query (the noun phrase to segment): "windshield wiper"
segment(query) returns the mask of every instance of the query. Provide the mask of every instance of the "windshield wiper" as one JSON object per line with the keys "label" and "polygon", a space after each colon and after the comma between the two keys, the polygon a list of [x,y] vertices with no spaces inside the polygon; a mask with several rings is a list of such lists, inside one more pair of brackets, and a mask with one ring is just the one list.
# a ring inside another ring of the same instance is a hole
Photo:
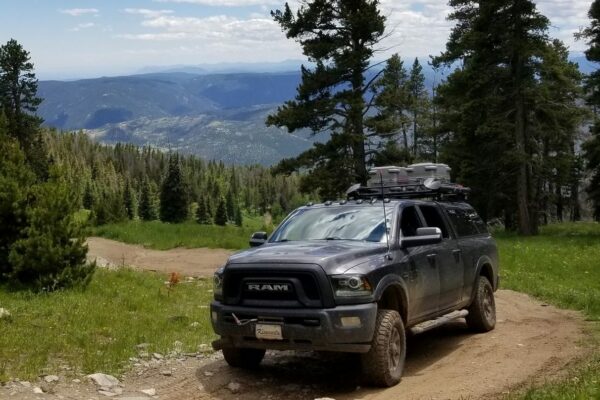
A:
{"label": "windshield wiper", "polygon": [[280,243],[292,241],[293,240],[287,239],[282,239],[280,240],[274,241],[271,243]]}

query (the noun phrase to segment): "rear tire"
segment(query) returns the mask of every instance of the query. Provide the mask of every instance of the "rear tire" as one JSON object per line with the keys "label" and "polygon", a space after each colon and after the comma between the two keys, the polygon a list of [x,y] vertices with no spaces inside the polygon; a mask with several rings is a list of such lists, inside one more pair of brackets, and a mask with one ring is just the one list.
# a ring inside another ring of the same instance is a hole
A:
{"label": "rear tire", "polygon": [[378,310],[376,321],[374,337],[369,352],[361,355],[361,361],[362,371],[368,383],[375,386],[386,387],[390,387],[395,385],[400,382],[404,366],[406,354],[406,338],[404,326],[401,317],[397,311],[389,310]]}
{"label": "rear tire", "polygon": [[247,369],[253,369],[259,366],[265,355],[266,351],[267,350],[261,349],[228,347],[222,349],[223,354],[226,361],[231,367]]}
{"label": "rear tire", "polygon": [[476,285],[476,294],[474,299],[468,310],[470,312],[466,317],[466,321],[469,328],[474,331],[482,333],[490,331],[494,329],[496,322],[496,312],[494,294],[492,286],[488,279],[484,276],[479,276]]}

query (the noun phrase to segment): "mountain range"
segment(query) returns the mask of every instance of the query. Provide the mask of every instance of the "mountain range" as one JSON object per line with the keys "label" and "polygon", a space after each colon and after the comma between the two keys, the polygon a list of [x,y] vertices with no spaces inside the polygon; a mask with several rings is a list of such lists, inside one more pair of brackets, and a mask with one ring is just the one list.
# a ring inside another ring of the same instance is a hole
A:
{"label": "mountain range", "polygon": [[[288,133],[283,129],[265,126],[265,118],[285,101],[294,98],[300,79],[297,61],[292,60],[273,64],[246,64],[238,66],[228,64],[187,66],[148,67],[136,75],[65,81],[39,81],[38,93],[44,100],[37,111],[46,125],[63,130],[82,130],[103,143],[129,142],[140,145],[146,145],[193,154],[209,159],[221,160],[229,163],[270,165],[284,158],[294,156],[311,147],[315,140],[323,140],[323,137],[312,137],[309,132]],[[423,65],[428,89],[445,76],[436,74],[428,65]],[[596,68],[580,56],[573,56],[571,60],[578,63],[582,72],[589,72]],[[279,70],[294,67],[294,73]],[[261,69],[269,72],[252,72]]]}

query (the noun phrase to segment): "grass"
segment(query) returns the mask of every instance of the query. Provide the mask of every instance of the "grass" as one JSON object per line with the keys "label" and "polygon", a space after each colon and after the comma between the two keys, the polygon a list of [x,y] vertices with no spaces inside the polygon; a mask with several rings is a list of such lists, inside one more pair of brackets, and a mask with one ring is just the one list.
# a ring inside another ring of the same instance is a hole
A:
{"label": "grass", "polygon": [[[12,315],[7,319],[0,319],[0,382],[13,378],[32,379],[43,373],[56,372],[70,368],[71,374],[100,372],[117,374],[127,369],[129,357],[139,355],[136,345],[149,342],[148,352],[166,353],[175,349],[175,341],[181,342],[183,352],[196,352],[200,343],[209,344],[213,337],[207,305],[212,297],[211,284],[203,280],[179,283],[169,293],[164,283],[167,278],[159,274],[138,272],[126,269],[115,271],[97,270],[87,290],[74,290],[45,294],[35,294],[27,292],[12,292],[0,288],[0,306],[9,310]],[[192,326],[193,322],[199,322],[199,326]]]}
{"label": "grass", "polygon": [[567,223],[547,226],[543,228],[539,236],[527,238],[503,234],[496,235],[501,262],[502,287],[530,294],[538,298],[560,307],[582,311],[587,319],[592,321],[592,334],[590,354],[584,362],[570,371],[568,379],[530,388],[510,396],[510,398],[532,400],[567,399],[600,399],[600,351],[597,346],[600,341],[600,256],[600,223]]}
{"label": "grass", "polygon": [[243,228],[231,225],[224,226],[208,225],[201,225],[191,221],[179,224],[172,224],[155,221],[148,222],[136,221],[105,225],[92,229],[92,235],[134,244],[140,244],[146,247],[161,250],[165,250],[178,247],[193,248],[205,247],[212,248],[221,248],[237,250],[247,248],[250,237],[256,231],[266,230],[261,217],[245,218]]}
{"label": "grass", "polygon": [[[10,292],[0,288],[0,306],[11,311],[12,319],[0,319],[0,381],[15,377],[27,379],[49,371],[57,372],[65,364],[77,372],[88,373],[92,372],[119,373],[127,368],[128,358],[137,354],[136,344],[151,343],[148,351],[165,353],[173,349],[175,341],[183,342],[183,351],[195,351],[200,343],[209,343],[213,336],[206,306],[212,297],[208,282],[181,283],[168,295],[164,286],[165,276],[125,270],[113,271],[98,270],[86,291],[68,291],[39,295],[22,292]],[[510,395],[511,399],[543,400],[554,399],[600,399],[600,352],[597,347],[600,342],[600,234],[600,225],[593,222],[545,226],[539,236],[526,238],[504,234],[496,234],[501,260],[502,287],[524,292],[561,307],[582,311],[592,325],[593,337],[589,356],[576,367],[570,370],[568,379],[522,390]],[[250,233],[261,229],[262,220],[248,220],[243,228],[231,227],[201,226],[192,222],[176,225],[153,222],[134,222],[99,227],[94,234],[158,249],[178,247],[222,247],[236,249],[246,247]],[[189,325],[196,320],[201,324],[195,329]]]}

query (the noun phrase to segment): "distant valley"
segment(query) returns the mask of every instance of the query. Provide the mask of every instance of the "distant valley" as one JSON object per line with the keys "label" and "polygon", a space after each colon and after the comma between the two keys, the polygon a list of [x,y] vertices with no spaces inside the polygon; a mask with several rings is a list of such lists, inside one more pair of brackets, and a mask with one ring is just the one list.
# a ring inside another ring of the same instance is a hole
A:
{"label": "distant valley", "polygon": [[[294,98],[300,79],[300,72],[278,72],[277,68],[293,67],[294,61],[273,65],[245,65],[235,72],[235,66],[225,65],[178,66],[144,69],[153,72],[136,75],[67,81],[40,81],[38,93],[44,100],[38,111],[46,125],[64,130],[82,130],[103,143],[126,142],[174,150],[230,163],[271,165],[284,158],[294,156],[311,147],[315,140],[323,140],[323,137],[312,137],[308,131],[290,134],[283,129],[265,127],[265,117],[285,101]],[[430,66],[424,65],[427,88],[444,78],[443,73],[436,77]],[[581,56],[573,56],[572,60],[578,63],[582,72],[588,72],[594,67]],[[255,68],[261,68],[270,72],[244,72]],[[214,73],[219,68],[226,72]],[[410,60],[405,60],[405,65],[410,65]]]}
{"label": "distant valley", "polygon": [[203,75],[178,72],[171,72],[70,81],[40,81],[38,93],[44,100],[38,111],[46,125],[64,130],[83,130],[91,136],[104,143],[128,142],[140,145],[147,145],[194,154],[210,159],[217,159],[230,163],[270,165],[285,157],[294,156],[311,147],[314,140],[307,131],[291,135],[282,129],[266,127],[264,123],[266,116],[286,100],[293,98],[299,81],[299,73],[238,73]]}

